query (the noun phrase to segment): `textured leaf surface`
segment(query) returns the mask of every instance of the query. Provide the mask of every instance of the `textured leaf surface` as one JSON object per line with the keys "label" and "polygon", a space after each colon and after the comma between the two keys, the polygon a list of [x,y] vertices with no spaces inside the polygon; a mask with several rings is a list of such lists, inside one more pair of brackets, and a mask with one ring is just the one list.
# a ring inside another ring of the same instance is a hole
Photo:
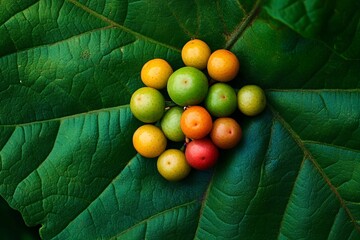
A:
{"label": "textured leaf surface", "polygon": [[283,22],[303,36],[321,40],[325,42],[329,47],[333,49],[342,56],[346,58],[354,58],[359,59],[360,47],[358,43],[360,40],[360,13],[358,9],[360,5],[358,1],[347,0],[341,1],[332,0],[328,1],[318,0],[304,0],[300,1],[296,0],[272,0],[267,2],[266,8],[271,16]]}
{"label": "textured leaf surface", "polygon": [[[48,0],[15,2],[7,0],[0,2],[0,194],[14,209],[19,210],[28,226],[42,225],[40,236],[45,239],[360,239],[360,60],[358,23],[360,14],[355,1],[244,1],[139,1],[90,1],[82,0],[54,1]],[[147,60],[157,57],[167,59],[174,69],[183,66],[179,52],[186,41],[195,37],[207,41],[212,49],[229,48],[240,58],[241,68],[239,75],[232,84],[236,88],[249,83],[260,85],[267,92],[268,106],[262,115],[251,118],[235,114],[243,129],[243,139],[236,149],[221,152],[220,163],[213,169],[202,172],[194,170],[184,181],[172,183],[166,181],[156,172],[156,159],[146,159],[136,154],[131,142],[132,133],[142,124],[132,116],[128,105],[131,94],[142,85],[140,78],[141,67]]]}

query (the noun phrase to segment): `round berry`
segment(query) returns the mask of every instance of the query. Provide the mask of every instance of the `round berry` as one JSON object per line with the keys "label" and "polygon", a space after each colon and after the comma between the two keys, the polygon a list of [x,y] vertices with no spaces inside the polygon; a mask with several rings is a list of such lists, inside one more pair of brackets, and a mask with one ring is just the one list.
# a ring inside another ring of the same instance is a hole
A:
{"label": "round berry", "polygon": [[175,149],[169,149],[165,151],[159,156],[159,157],[157,161],[157,167],[158,171],[166,180],[171,181],[178,181],[184,178],[190,173],[191,169],[191,167],[186,160],[185,155],[181,150]]}
{"label": "round berry", "polygon": [[205,69],[207,65],[207,62],[210,56],[211,52],[210,48],[209,47],[204,41],[198,39],[194,39],[189,41],[183,46],[181,53],[182,59],[185,65],[188,66],[194,67],[201,70]]}
{"label": "round berry", "polygon": [[192,67],[182,67],[174,72],[170,77],[168,81],[167,88],[168,93],[172,101],[181,106],[195,105],[201,103],[205,98],[208,91],[208,80],[206,76],[203,72],[196,68]]}
{"label": "round berry", "polygon": [[220,49],[215,51],[210,55],[207,66],[208,73],[211,78],[217,81],[223,82],[227,82],[233,80],[236,76],[239,70],[239,68],[240,64],[238,59],[235,54],[228,50],[224,49]]}
{"label": "round berry", "polygon": [[145,123],[152,123],[158,121],[163,116],[165,109],[165,100],[162,94],[157,90],[153,88],[149,87],[143,87],[136,90],[132,95],[130,101],[130,109],[134,116],[139,120]]}
{"label": "round berry", "polygon": [[237,95],[238,105],[239,110],[243,113],[248,116],[253,116],[257,115],[263,111],[266,106],[266,97],[264,92],[259,86],[255,85],[246,85],[239,90]]}
{"label": "round berry", "polygon": [[134,132],[132,140],[133,141],[133,145],[136,151],[141,155],[148,158],[152,158],[157,157],[162,153],[164,152],[166,148],[167,142],[166,138],[161,129],[154,125],[150,124],[146,124],[142,126],[141,126]]}
{"label": "round berry", "polygon": [[156,89],[161,89],[165,88],[167,83],[168,79],[173,72],[173,70],[169,63],[166,60],[158,58],[155,58],[150,60],[144,64],[141,70],[141,79],[144,84],[149,87],[152,87]]}
{"label": "round berry", "polygon": [[204,137],[209,134],[212,128],[212,118],[208,111],[203,107],[201,106],[192,106],[188,108],[183,112],[183,113],[180,120],[180,125],[183,132],[188,138],[195,139],[199,139]]}

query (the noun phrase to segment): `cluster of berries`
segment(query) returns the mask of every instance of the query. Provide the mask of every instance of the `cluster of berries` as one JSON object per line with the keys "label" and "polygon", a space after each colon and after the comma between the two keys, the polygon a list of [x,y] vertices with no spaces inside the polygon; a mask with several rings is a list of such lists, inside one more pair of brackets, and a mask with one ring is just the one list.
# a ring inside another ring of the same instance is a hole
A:
{"label": "cluster of berries", "polygon": [[[248,85],[241,88],[238,92],[227,83],[236,77],[240,66],[238,58],[230,50],[220,49],[212,52],[206,43],[198,39],[192,39],[182,47],[181,55],[185,66],[173,71],[172,67],[166,60],[158,58],[152,59],[145,63],[141,70],[141,79],[145,86],[135,91],[130,99],[130,108],[134,116],[145,124],[139,127],[133,134],[133,146],[140,155],[149,158],[157,158],[157,169],[164,178],[170,181],[176,181],[182,179],[188,175],[192,168],[200,170],[204,170],[213,167],[219,158],[219,149],[229,149],[235,147],[241,139],[242,133],[240,125],[231,115],[238,109],[246,115],[251,116],[259,114],[265,108],[266,100],[263,90],[255,85]],[[168,140],[175,142],[184,142],[184,147],[180,149],[167,149]],[[161,91],[166,88],[169,97],[176,106],[165,107],[165,98]]]}

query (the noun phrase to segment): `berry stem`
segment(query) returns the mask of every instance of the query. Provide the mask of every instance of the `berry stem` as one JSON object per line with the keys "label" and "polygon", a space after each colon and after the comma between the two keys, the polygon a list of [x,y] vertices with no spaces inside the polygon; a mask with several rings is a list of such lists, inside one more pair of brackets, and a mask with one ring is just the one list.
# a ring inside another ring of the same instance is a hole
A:
{"label": "berry stem", "polygon": [[180,151],[184,152],[185,151],[186,143],[184,143],[182,147],[181,146]]}

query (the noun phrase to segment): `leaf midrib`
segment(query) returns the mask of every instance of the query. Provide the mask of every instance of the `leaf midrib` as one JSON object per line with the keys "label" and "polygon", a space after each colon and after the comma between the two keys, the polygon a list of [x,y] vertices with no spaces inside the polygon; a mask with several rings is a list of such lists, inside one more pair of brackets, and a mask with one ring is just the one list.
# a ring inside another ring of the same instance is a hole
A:
{"label": "leaf midrib", "polygon": [[129,108],[130,104],[124,104],[126,105],[114,106],[116,107],[103,108],[90,111],[86,112],[77,113],[77,114],[70,115],[54,118],[36,121],[29,122],[16,124],[6,124],[0,125],[0,127],[7,128],[18,127],[22,127],[30,125],[47,123],[50,122],[61,122],[68,119],[80,117],[85,115],[96,114],[94,115],[104,112],[116,111],[125,108]]}

